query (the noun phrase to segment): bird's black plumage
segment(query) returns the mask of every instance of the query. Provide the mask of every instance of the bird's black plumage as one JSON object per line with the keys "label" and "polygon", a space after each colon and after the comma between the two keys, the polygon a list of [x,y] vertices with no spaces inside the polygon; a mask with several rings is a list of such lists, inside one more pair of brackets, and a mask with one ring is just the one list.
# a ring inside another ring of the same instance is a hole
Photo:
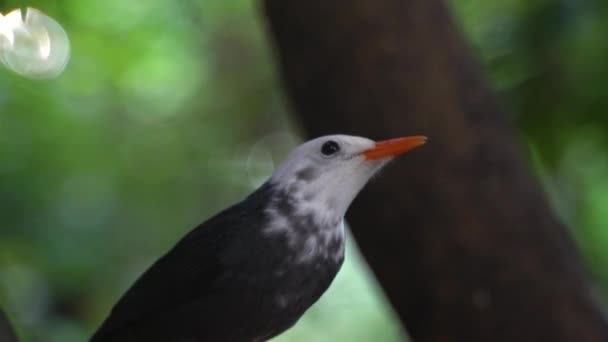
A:
{"label": "bird's black plumage", "polygon": [[[326,228],[311,218],[295,212],[291,196],[267,182],[243,201],[227,209],[195,228],[146,271],[124,295],[114,307],[109,316],[92,338],[92,342],[107,341],[191,341],[236,342],[264,341],[282,332],[294,324],[328,287],[339,269],[343,259],[343,242],[334,238],[326,247],[337,252],[341,248],[338,259],[325,253],[305,262],[297,262],[297,250],[304,241],[287,235],[296,231],[309,235]],[[269,206],[276,208],[272,212],[283,216],[282,222],[296,228],[282,233],[269,234],[265,230],[274,218],[270,215]]]}

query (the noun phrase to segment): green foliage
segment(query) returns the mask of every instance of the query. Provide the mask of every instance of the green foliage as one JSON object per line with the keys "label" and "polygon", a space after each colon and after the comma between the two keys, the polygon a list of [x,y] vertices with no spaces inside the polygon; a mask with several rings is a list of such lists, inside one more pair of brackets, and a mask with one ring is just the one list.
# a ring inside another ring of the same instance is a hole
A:
{"label": "green foliage", "polygon": [[[16,324],[23,341],[83,341],[94,330],[114,302],[140,272],[197,223],[251,191],[297,140],[291,127],[256,0],[221,1],[137,1],[48,0],[2,2],[4,12],[19,6],[34,6],[62,23],[72,42],[72,58],[65,73],[56,80],[28,80],[0,69],[0,303]],[[520,131],[560,216],[572,228],[598,281],[608,292],[608,233],[602,228],[608,217],[603,208],[608,193],[606,143],[608,97],[605,84],[608,75],[607,6],[603,1],[505,1],[483,2],[467,0],[452,3],[454,10]],[[283,341],[400,341],[399,327],[351,244],[346,264],[332,288],[292,331],[276,340]]]}

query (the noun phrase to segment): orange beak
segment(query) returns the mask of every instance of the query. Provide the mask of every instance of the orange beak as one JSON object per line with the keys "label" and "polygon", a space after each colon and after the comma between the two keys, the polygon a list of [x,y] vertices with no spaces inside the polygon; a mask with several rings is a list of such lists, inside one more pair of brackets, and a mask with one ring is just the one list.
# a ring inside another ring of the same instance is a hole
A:
{"label": "orange beak", "polygon": [[428,137],[424,136],[411,136],[409,137],[404,137],[376,142],[374,147],[363,152],[363,154],[367,160],[374,160],[396,156],[409,151],[426,143]]}

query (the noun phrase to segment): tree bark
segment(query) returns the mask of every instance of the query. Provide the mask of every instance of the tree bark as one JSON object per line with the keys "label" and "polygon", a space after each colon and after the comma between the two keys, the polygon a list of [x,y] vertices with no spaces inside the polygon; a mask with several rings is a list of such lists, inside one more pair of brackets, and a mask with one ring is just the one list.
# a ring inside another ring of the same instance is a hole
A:
{"label": "tree bark", "polygon": [[522,155],[515,133],[481,74],[478,66],[452,21],[443,2],[436,0],[337,1],[264,0],[265,8],[271,32],[275,40],[280,64],[286,87],[303,128],[309,137],[337,133],[353,134],[379,139],[424,133],[430,139],[427,145],[396,161],[363,191],[352,206],[347,217],[356,240],[394,308],[414,341],[608,341],[608,327],[591,291],[574,245],[564,226],[556,220],[539,185]]}

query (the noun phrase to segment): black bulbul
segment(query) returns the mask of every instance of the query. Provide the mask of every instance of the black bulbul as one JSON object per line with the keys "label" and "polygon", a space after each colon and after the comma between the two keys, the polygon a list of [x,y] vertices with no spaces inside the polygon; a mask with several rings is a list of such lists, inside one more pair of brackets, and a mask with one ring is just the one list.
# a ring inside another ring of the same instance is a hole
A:
{"label": "black bulbul", "polygon": [[293,326],[309,307],[314,304],[329,286],[339,270],[344,259],[344,215],[351,202],[371,177],[395,156],[424,144],[427,139],[421,135],[377,142],[360,137],[333,134],[308,141],[295,149],[264,184],[243,200],[219,213],[191,231],[146,271],[121,298],[93,337],[91,341],[238,342],[266,341]]}

